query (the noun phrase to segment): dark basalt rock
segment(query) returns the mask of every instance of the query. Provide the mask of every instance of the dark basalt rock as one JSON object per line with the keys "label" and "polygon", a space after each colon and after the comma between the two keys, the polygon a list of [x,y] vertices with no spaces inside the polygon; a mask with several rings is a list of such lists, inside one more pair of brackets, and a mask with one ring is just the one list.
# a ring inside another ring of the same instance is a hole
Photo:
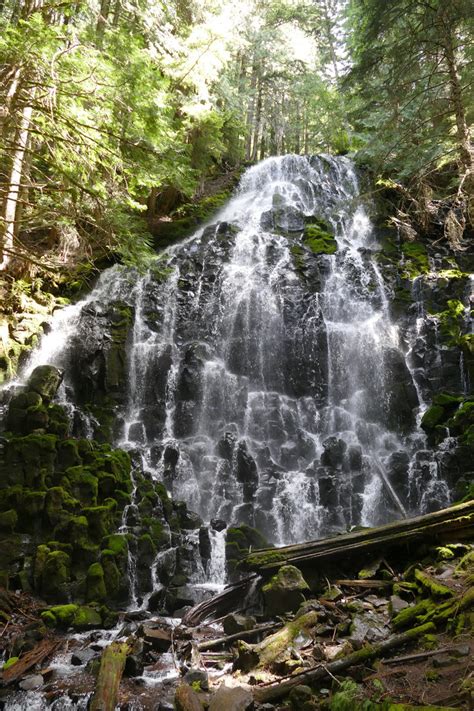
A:
{"label": "dark basalt rock", "polygon": [[347,448],[347,444],[343,440],[333,436],[332,436],[323,441],[323,445],[324,451],[321,456],[321,463],[327,466],[338,467],[342,465],[345,452]]}

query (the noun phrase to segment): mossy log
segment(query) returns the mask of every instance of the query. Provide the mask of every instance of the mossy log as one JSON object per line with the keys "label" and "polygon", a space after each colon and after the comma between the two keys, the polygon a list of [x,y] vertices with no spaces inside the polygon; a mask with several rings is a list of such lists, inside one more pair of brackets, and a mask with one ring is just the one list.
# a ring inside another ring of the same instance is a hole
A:
{"label": "mossy log", "polygon": [[127,643],[115,642],[106,647],[102,655],[100,667],[95,691],[89,706],[89,711],[115,711],[120,683],[124,669],[129,648]]}
{"label": "mossy log", "polygon": [[464,503],[421,516],[394,522],[380,527],[362,530],[325,539],[287,546],[276,549],[262,549],[247,555],[241,562],[239,567],[244,571],[252,571],[263,573],[288,564],[297,566],[334,560],[334,558],[344,556],[356,560],[358,555],[364,557],[367,553],[381,550],[386,554],[387,550],[413,543],[419,544],[426,541],[432,545],[437,542],[442,543],[457,541],[474,537],[474,499]]}
{"label": "mossy log", "polygon": [[272,624],[261,625],[249,630],[245,630],[229,635],[204,641],[198,644],[197,647],[198,651],[203,651],[223,646],[229,646],[234,642],[239,640],[252,638],[269,631],[278,626],[278,623],[270,623]]}
{"label": "mossy log", "polygon": [[355,665],[373,660],[391,650],[403,645],[435,630],[435,625],[431,623],[426,623],[400,634],[395,635],[386,640],[376,644],[365,646],[361,649],[325,665],[319,665],[308,670],[294,675],[288,679],[257,688],[253,691],[255,702],[262,703],[273,702],[288,695],[293,687],[303,684],[312,684],[325,677],[337,675]]}
{"label": "mossy log", "polygon": [[240,642],[239,659],[236,665],[244,671],[249,671],[256,667],[263,669],[271,669],[275,662],[277,662],[283,653],[288,653],[295,639],[301,635],[306,636],[310,634],[312,628],[314,628],[318,621],[318,614],[314,611],[310,611],[302,615],[293,619],[272,634],[266,637],[259,643],[255,645],[249,645],[244,642]]}

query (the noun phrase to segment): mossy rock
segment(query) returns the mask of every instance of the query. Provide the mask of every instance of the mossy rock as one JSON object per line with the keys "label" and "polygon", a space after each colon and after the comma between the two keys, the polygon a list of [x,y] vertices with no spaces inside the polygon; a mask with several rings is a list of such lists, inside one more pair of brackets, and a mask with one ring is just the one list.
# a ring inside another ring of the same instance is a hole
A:
{"label": "mossy rock", "polygon": [[403,242],[401,246],[401,250],[404,258],[404,262],[402,266],[405,276],[411,279],[426,273],[430,271],[428,255],[425,246],[418,242]]}
{"label": "mossy rock", "polygon": [[275,575],[262,588],[262,592],[265,602],[265,610],[270,617],[288,612],[296,611],[305,600],[305,594],[309,593],[310,589],[299,569],[291,565],[286,565],[281,567]]}
{"label": "mossy rock", "polygon": [[18,517],[17,513],[13,508],[8,510],[0,513],[0,531],[13,532],[16,527],[18,523]]}
{"label": "mossy rock", "polygon": [[57,469],[60,471],[64,471],[71,467],[79,466],[83,463],[81,455],[79,453],[79,440],[67,439],[62,441],[58,442],[57,451]]}
{"label": "mossy rock", "polygon": [[97,504],[98,486],[97,477],[93,475],[88,467],[80,466],[75,466],[67,469],[64,476],[61,481],[61,486],[69,492],[72,497],[79,500],[83,506],[93,506]]}
{"label": "mossy rock", "polygon": [[79,606],[75,614],[72,623],[73,627],[79,631],[94,629],[102,627],[103,622],[100,612],[97,608],[90,606]]}
{"label": "mossy rock", "polygon": [[94,563],[89,568],[87,572],[86,583],[86,600],[89,602],[101,602],[107,598],[107,592],[104,575],[104,569],[100,563]]}
{"label": "mossy rock", "polygon": [[116,599],[120,596],[122,578],[122,574],[115,561],[115,557],[112,551],[106,550],[101,553],[101,563],[103,571],[103,578],[106,589],[106,597],[109,599]]}
{"label": "mossy rock", "polygon": [[115,527],[114,516],[114,510],[116,507],[116,503],[114,502],[105,505],[85,508],[82,510],[82,514],[87,518],[90,536],[93,541],[100,542],[103,538],[111,533]]}
{"label": "mossy rock", "polygon": [[45,611],[41,614],[41,618],[48,627],[52,627],[67,628],[71,626],[78,609],[78,605],[74,604],[66,604],[64,605],[60,605],[54,606]]}
{"label": "mossy rock", "polygon": [[124,534],[115,533],[110,535],[103,538],[101,544],[102,548],[110,550],[114,555],[120,557],[122,556],[127,557],[128,555],[128,545],[127,536]]}
{"label": "mossy rock", "polygon": [[57,367],[50,365],[42,365],[36,367],[31,374],[27,382],[26,389],[39,394],[42,398],[44,402],[49,403],[55,395],[63,379],[63,374]]}
{"label": "mossy rock", "polygon": [[62,487],[50,487],[46,493],[44,508],[44,516],[48,524],[53,527],[63,524],[70,520],[71,515],[78,509],[80,505],[78,501],[74,498]]}
{"label": "mossy rock", "polygon": [[41,578],[41,591],[44,596],[48,598],[53,598],[57,600],[67,598],[68,594],[67,586],[70,581],[71,569],[71,563],[70,556],[63,551],[50,551],[44,562]]}
{"label": "mossy rock", "polygon": [[306,226],[304,231],[303,244],[315,254],[324,254],[333,255],[337,250],[337,243],[333,234],[329,231],[328,226],[324,221],[315,221],[314,223]]}
{"label": "mossy rock", "polygon": [[432,405],[424,414],[421,421],[421,426],[425,431],[429,431],[434,429],[438,425],[444,422],[446,415],[444,407],[440,405]]}

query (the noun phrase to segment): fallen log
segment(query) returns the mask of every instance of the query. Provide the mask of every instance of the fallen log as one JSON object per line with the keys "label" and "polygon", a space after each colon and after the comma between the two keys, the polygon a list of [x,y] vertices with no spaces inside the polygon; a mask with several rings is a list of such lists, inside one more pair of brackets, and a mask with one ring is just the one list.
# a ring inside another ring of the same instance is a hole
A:
{"label": "fallen log", "polygon": [[230,644],[235,641],[244,639],[248,639],[259,635],[257,634],[272,630],[276,627],[281,626],[277,623],[270,623],[272,624],[261,625],[250,630],[246,630],[230,635],[201,642],[197,646],[198,650],[201,651],[212,649],[223,645]]}
{"label": "fallen log", "polygon": [[102,654],[99,672],[95,690],[89,706],[89,711],[115,711],[120,683],[124,669],[127,655],[129,651],[129,647],[127,643],[114,642],[105,648]]}
{"label": "fallen log", "polygon": [[308,564],[330,562],[339,557],[348,557],[353,561],[359,553],[362,558],[375,551],[391,549],[411,543],[419,544],[423,542],[433,544],[474,538],[474,499],[468,502],[424,515],[398,521],[378,527],[299,544],[295,544],[279,548],[257,550],[247,555],[238,565],[244,571],[252,571],[262,574],[273,571],[281,566],[290,564],[299,567]]}
{"label": "fallen log", "polygon": [[64,643],[64,639],[43,639],[31,650],[24,655],[14,664],[2,672],[1,678],[4,685],[10,684],[16,681],[23,676],[28,671],[36,665],[41,663],[55,652]]}
{"label": "fallen log", "polygon": [[221,617],[239,607],[245,608],[245,600],[250,597],[253,589],[257,587],[259,576],[255,574],[252,574],[239,581],[226,587],[222,592],[212,598],[205,600],[194,607],[186,613],[182,620],[182,624],[194,627],[204,620],[210,619],[214,616]]}
{"label": "fallen log", "polygon": [[366,646],[359,650],[325,665],[319,665],[300,673],[295,674],[285,681],[279,681],[263,686],[254,689],[253,694],[256,702],[261,703],[273,702],[285,696],[296,686],[302,684],[310,684],[327,676],[334,676],[357,664],[370,661],[389,651],[435,630],[435,624],[427,623],[400,634],[395,635],[380,643]]}

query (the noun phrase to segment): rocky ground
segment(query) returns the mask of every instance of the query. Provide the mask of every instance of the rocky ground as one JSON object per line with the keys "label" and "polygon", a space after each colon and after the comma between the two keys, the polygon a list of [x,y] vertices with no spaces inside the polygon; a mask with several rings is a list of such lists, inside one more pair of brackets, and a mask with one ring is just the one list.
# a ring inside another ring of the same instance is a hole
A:
{"label": "rocky ground", "polygon": [[465,542],[429,548],[425,546],[409,559],[405,551],[373,557],[350,579],[327,579],[324,589],[311,589],[298,568],[287,564],[235,605],[238,610],[191,628],[178,619],[159,617],[146,612],[120,613],[118,625],[109,632],[84,628],[79,635],[66,623],[67,606],[63,606],[63,630],[48,628],[50,607],[25,593],[1,593],[2,625],[0,647],[5,660],[0,704],[21,697],[21,691],[37,690],[46,705],[54,702],[59,710],[72,700],[84,709],[90,689],[97,689],[89,708],[127,709],[195,711],[208,708],[212,711],[275,709],[291,711],[372,709],[449,708],[473,709],[473,614],[474,546]]}

